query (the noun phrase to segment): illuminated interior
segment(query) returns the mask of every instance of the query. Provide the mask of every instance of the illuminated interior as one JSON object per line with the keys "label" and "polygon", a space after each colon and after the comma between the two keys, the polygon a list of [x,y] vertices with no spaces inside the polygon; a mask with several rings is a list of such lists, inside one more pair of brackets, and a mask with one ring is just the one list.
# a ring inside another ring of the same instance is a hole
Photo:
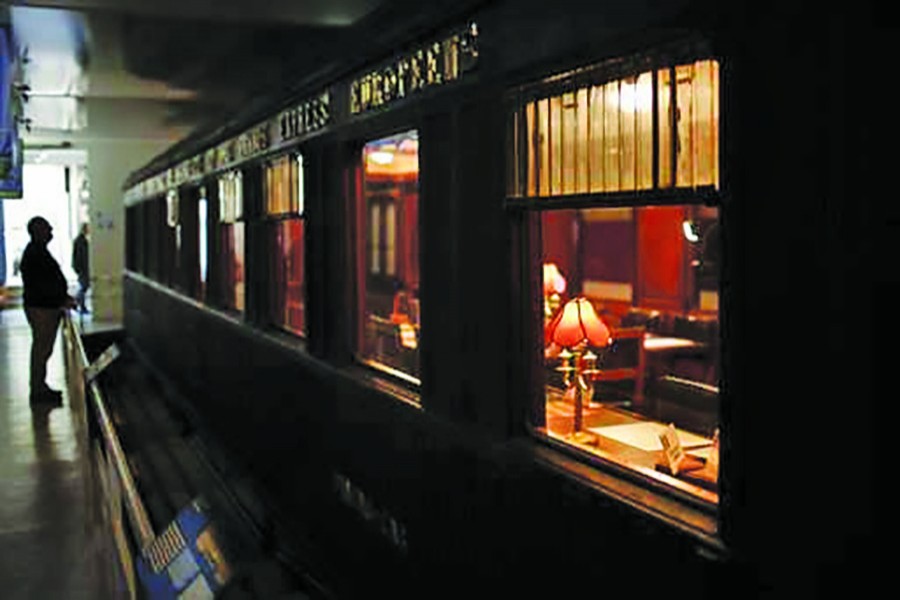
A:
{"label": "illuminated interior", "polygon": [[[710,504],[718,503],[718,450],[720,355],[718,302],[720,251],[718,208],[697,203],[673,204],[664,197],[667,188],[719,187],[718,64],[705,60],[618,79],[523,103],[514,115],[511,141],[516,149],[509,179],[511,196],[548,197],[540,218],[541,263],[533,265],[542,275],[546,399],[544,420],[537,429],[588,458],[618,464]],[[552,209],[552,197],[595,193],[597,208]],[[632,199],[622,192],[660,191],[652,205],[641,206],[637,193]],[[608,193],[615,193],[618,206],[610,206]]]}
{"label": "illuminated interior", "polygon": [[245,229],[244,222],[239,220],[243,214],[243,180],[240,170],[225,174],[219,181],[220,227],[220,237],[219,268],[222,278],[222,300],[225,308],[241,312],[245,311]]}
{"label": "illuminated interior", "polygon": [[[719,185],[719,103],[718,62],[710,60],[701,61],[643,73],[527,102],[512,117],[510,137],[516,159],[510,163],[509,194],[515,197],[543,197],[567,194],[602,193]],[[654,79],[657,89],[657,102],[653,102]],[[654,151],[654,129],[658,139]]]}
{"label": "illuminated interior", "polygon": [[[719,418],[719,352],[717,295],[719,246],[716,208],[699,206],[648,207],[551,211],[542,217],[543,265],[553,264],[566,284],[544,286],[559,298],[545,303],[553,306],[544,317],[547,394],[545,431],[551,436],[602,457],[667,476],[659,445],[655,437],[663,426],[672,422],[691,451],[706,457],[712,445]],[[587,301],[602,325],[608,329],[611,341],[593,342],[589,337],[588,318],[584,318],[586,334],[572,335],[562,317],[572,298]],[[578,407],[570,380],[577,367],[587,368],[583,406]],[[693,481],[697,494],[714,499],[715,482]],[[691,471],[680,475],[690,481]]]}
{"label": "illuminated interior", "polygon": [[208,273],[208,200],[205,186],[201,186],[197,205],[198,211],[198,237],[199,253],[198,258],[199,278],[198,298],[205,301],[207,295]]}
{"label": "illuminated interior", "polygon": [[418,136],[416,130],[403,133],[367,143],[362,152],[362,192],[357,211],[358,240],[357,257],[357,278],[360,317],[358,327],[359,351],[362,359],[410,382],[418,383],[420,370],[419,359],[420,322],[419,314],[418,151]]}
{"label": "illuminated interior", "polygon": [[299,335],[306,335],[304,265],[303,170],[303,159],[301,155],[287,155],[274,160],[265,168],[267,228],[268,232],[271,281],[269,312],[270,321],[273,325]]}

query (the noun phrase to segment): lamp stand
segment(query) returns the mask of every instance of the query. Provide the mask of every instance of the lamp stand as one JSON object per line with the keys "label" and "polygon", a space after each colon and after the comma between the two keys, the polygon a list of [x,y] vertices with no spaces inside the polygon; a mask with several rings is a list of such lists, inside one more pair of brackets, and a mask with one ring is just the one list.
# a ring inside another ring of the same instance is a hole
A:
{"label": "lamp stand", "polygon": [[592,406],[595,391],[593,383],[595,376],[601,372],[597,367],[598,356],[588,348],[581,357],[582,361],[582,367],[580,370],[580,375],[585,382],[585,399],[588,407]]}
{"label": "lamp stand", "polygon": [[564,363],[557,369],[564,374],[564,382],[567,387],[565,395],[567,400],[571,394],[574,405],[573,440],[585,443],[587,436],[583,432],[583,413],[585,405],[590,406],[593,398],[593,383],[589,379],[585,379],[585,375],[594,372],[596,357],[590,350],[585,351],[585,346],[578,346],[570,350],[566,348],[559,355]]}
{"label": "lamp stand", "polygon": [[563,381],[567,389],[568,389],[571,384],[572,379],[572,375],[576,368],[572,365],[572,360],[575,355],[567,348],[563,348],[558,356],[561,360],[561,365],[555,369],[563,374]]}

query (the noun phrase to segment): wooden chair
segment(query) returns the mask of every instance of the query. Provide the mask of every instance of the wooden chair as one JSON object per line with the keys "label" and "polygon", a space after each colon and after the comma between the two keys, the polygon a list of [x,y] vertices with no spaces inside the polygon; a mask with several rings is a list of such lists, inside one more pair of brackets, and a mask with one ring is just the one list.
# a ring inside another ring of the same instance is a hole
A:
{"label": "wooden chair", "polygon": [[[610,328],[612,344],[605,352],[597,366],[597,370],[591,377],[592,382],[609,382],[633,380],[634,384],[632,397],[634,404],[641,404],[644,399],[644,391],[646,367],[646,360],[644,346],[644,340],[646,333],[646,327]],[[594,398],[602,401],[603,391],[597,391]]]}

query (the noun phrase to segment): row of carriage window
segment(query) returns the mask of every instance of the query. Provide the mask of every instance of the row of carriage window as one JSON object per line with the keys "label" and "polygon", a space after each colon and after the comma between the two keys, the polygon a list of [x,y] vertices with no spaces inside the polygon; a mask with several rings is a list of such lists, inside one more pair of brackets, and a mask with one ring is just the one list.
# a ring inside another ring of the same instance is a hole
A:
{"label": "row of carriage window", "polygon": [[[701,60],[517,99],[509,113],[507,136],[507,206],[525,203],[539,215],[527,243],[541,250],[532,268],[541,285],[542,304],[522,297],[523,306],[544,306],[533,318],[544,325],[543,340],[545,407],[533,430],[589,460],[611,461],[666,482],[674,488],[714,505],[718,501],[717,454],[719,359],[719,213],[698,190],[719,187],[719,66],[715,60]],[[358,159],[362,180],[356,197],[354,267],[356,354],[361,361],[414,387],[421,382],[419,134],[415,129],[364,143]],[[244,212],[248,173],[238,170],[219,176],[214,193],[202,186],[129,207],[128,268],[191,294],[203,302],[240,314],[246,311],[247,218]],[[304,156],[293,152],[265,162],[262,171],[262,227],[265,232],[267,270],[266,322],[292,336],[307,337]],[[685,451],[674,465],[663,446],[671,423]],[[578,202],[553,205],[577,196]]]}

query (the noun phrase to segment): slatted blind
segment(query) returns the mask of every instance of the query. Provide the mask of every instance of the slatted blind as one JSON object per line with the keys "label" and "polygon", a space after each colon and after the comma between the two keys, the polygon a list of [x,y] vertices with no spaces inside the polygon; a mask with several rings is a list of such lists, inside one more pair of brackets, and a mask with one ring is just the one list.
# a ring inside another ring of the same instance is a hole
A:
{"label": "slatted blind", "polygon": [[699,60],[692,63],[645,71],[603,83],[586,85],[561,93],[531,100],[516,108],[509,122],[508,143],[512,145],[508,184],[509,195],[515,197],[540,197],[719,185],[719,66],[716,60]]}

